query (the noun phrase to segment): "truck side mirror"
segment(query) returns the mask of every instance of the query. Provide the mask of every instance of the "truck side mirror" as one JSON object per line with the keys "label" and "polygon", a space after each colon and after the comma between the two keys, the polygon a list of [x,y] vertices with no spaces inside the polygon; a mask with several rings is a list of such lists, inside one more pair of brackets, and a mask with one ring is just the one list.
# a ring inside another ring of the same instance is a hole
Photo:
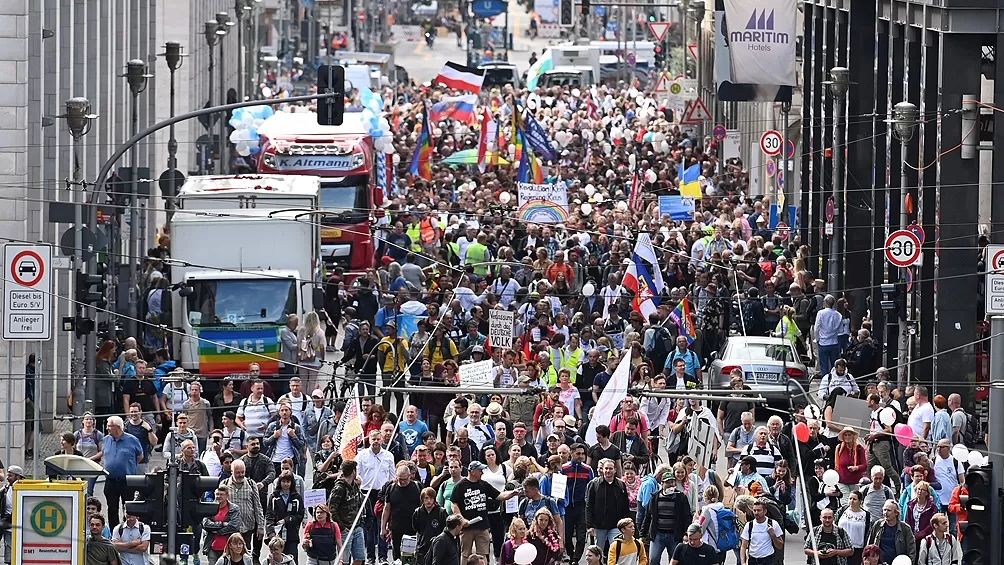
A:
{"label": "truck side mirror", "polygon": [[312,289],[312,303],[313,309],[318,310],[324,308],[324,303],[325,297],[323,289],[316,287]]}
{"label": "truck side mirror", "polygon": [[193,287],[187,285],[183,285],[179,287],[178,291],[179,297],[186,298],[193,295],[194,291]]}

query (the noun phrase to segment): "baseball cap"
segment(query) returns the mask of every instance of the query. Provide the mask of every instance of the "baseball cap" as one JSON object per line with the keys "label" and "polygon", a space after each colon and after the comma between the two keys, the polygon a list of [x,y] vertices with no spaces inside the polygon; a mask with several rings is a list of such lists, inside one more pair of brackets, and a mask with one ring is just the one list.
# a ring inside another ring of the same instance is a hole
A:
{"label": "baseball cap", "polygon": [[475,353],[480,353],[484,355],[485,351],[484,347],[480,345],[477,345],[472,348],[472,354]]}
{"label": "baseball cap", "polygon": [[228,411],[224,412],[223,416],[232,420],[236,420],[237,416],[235,412],[233,411]]}
{"label": "baseball cap", "polygon": [[316,389],[311,393],[311,397],[314,398],[319,399],[323,399],[324,395],[323,393],[320,389]]}
{"label": "baseball cap", "polygon": [[479,461],[472,461],[468,466],[468,472],[475,471],[482,471],[488,468],[485,464]]}
{"label": "baseball cap", "polygon": [[12,466],[8,467],[8,472],[11,473],[18,475],[19,477],[23,477],[24,475],[24,471],[21,466],[15,465],[10,465]]}
{"label": "baseball cap", "polygon": [[518,376],[518,383],[527,383],[531,382],[531,380],[529,376],[525,374]]}

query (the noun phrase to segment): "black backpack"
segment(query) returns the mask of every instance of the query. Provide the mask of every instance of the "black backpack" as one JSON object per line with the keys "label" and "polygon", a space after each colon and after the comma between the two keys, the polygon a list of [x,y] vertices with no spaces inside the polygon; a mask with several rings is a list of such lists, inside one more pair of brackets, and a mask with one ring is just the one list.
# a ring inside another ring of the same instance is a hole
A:
{"label": "black backpack", "polygon": [[974,415],[967,413],[961,407],[957,411],[962,411],[965,416],[965,422],[960,431],[962,442],[967,448],[974,448],[979,443],[981,434],[980,433],[979,424]]}
{"label": "black backpack", "polygon": [[652,354],[652,359],[657,369],[663,367],[667,358],[672,351],[675,345],[670,331],[662,325],[657,325],[653,327],[655,332],[653,349]]}

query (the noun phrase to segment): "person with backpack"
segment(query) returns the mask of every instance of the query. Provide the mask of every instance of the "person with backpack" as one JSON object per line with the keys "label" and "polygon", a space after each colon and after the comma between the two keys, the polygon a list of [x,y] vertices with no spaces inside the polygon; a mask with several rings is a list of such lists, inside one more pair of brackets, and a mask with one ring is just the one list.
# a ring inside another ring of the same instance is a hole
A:
{"label": "person with backpack", "polygon": [[[151,531],[149,526],[139,521],[138,516],[131,514],[127,514],[126,521],[118,524],[112,531],[112,544],[122,559],[122,565],[151,565],[151,559],[148,551],[150,543]],[[4,553],[9,556],[9,545]]]}
{"label": "person with backpack", "polygon": [[693,351],[688,348],[688,338],[685,336],[678,336],[676,340],[676,348],[667,356],[664,365],[664,372],[669,382],[675,370],[674,363],[676,359],[683,359],[686,364],[685,371],[687,375],[698,383],[703,382],[702,363],[700,357]]}
{"label": "person with backpack", "polygon": [[766,502],[758,498],[753,505],[754,519],[746,523],[741,532],[740,557],[740,565],[773,565],[775,561],[775,553],[779,550],[783,552],[784,545],[783,532],[781,525],[767,516]]}
{"label": "person with backpack", "polygon": [[[882,411],[888,409],[896,411],[895,407],[883,407],[881,397],[877,394],[870,394],[867,399],[868,406],[872,411],[870,431],[865,440],[868,466],[872,469],[872,475],[876,466],[881,467],[884,471],[883,475],[889,477],[897,492],[902,491],[902,484],[897,467],[894,461],[895,447],[893,443],[893,425],[886,425],[881,422]],[[897,411],[897,418],[900,417]]]}
{"label": "person with backpack", "polygon": [[963,560],[963,550],[959,539],[950,533],[949,520],[945,514],[937,513],[931,519],[932,533],[924,537],[919,543],[917,559],[917,565],[958,565]]}
{"label": "person with backpack", "polygon": [[[666,359],[674,347],[675,341],[679,331],[675,324],[664,325],[662,319],[658,313],[651,313],[649,316],[649,328],[645,331],[643,341],[643,348],[646,356],[652,363],[654,367],[664,367]],[[673,330],[676,330],[677,335],[673,335]]]}
{"label": "person with backpack", "polygon": [[962,407],[962,401],[961,396],[957,393],[951,393],[948,398],[948,408],[951,415],[952,439],[952,445],[963,444],[972,450],[980,440],[981,435],[979,423],[974,415],[967,413]]}
{"label": "person with backpack", "polygon": [[711,565],[724,563],[726,554],[717,550],[712,546],[704,542],[702,535],[701,528],[698,524],[690,524],[687,529],[685,543],[677,544],[669,565]]}
{"label": "person with backpack", "polygon": [[718,487],[714,485],[709,485],[704,492],[705,505],[695,523],[699,527],[702,534],[702,542],[710,545],[720,552],[723,559],[728,552],[737,550],[740,546],[739,531],[737,517],[733,510],[724,506]]}
{"label": "person with backpack", "polygon": [[862,505],[873,521],[882,515],[882,509],[886,501],[897,501],[895,491],[884,483],[886,475],[885,469],[879,465],[871,466],[870,475],[870,483],[859,487],[858,492],[861,495]]}
{"label": "person with backpack", "polygon": [[677,489],[677,477],[673,471],[666,471],[661,478],[662,488],[649,501],[641,531],[647,533],[650,540],[649,556],[653,563],[660,564],[663,552],[667,551],[670,555],[674,555],[677,542],[681,539],[692,522],[693,510],[687,496],[682,490],[683,484]]}
{"label": "person with backpack", "polygon": [[763,304],[760,299],[758,290],[756,287],[747,289],[745,299],[740,298],[741,330],[744,336],[762,336],[766,334],[767,328],[766,316]]}
{"label": "person with backpack", "polygon": [[612,540],[609,548],[607,565],[648,565],[649,561],[644,546],[635,536],[636,525],[631,518],[621,518],[616,524],[618,533]]}

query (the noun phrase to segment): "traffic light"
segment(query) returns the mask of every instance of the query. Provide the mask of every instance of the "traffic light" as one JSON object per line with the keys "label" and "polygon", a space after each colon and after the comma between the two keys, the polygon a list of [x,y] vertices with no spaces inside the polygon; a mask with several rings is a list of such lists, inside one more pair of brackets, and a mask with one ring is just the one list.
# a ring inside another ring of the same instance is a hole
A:
{"label": "traffic light", "polygon": [[166,531],[166,525],[165,476],[164,470],[144,475],[127,475],[126,480],[126,485],[131,488],[136,488],[135,500],[125,502],[126,515],[135,515],[153,531]]}
{"label": "traffic light", "polygon": [[591,7],[590,0],[581,0],[580,5],[580,14],[588,15]]}
{"label": "traffic light", "polygon": [[573,10],[573,0],[560,0],[559,19],[559,25],[568,27],[574,25]]}
{"label": "traffic light", "polygon": [[76,272],[76,300],[80,303],[86,305],[94,305],[99,308],[103,308],[108,304],[105,295],[107,287],[104,274],[91,274]]}
{"label": "traffic light", "polygon": [[345,90],[345,72],[344,67],[333,65],[319,65],[317,72],[317,93],[334,93],[333,97],[318,100],[317,107],[317,121],[319,125],[342,125],[343,121]]}
{"label": "traffic light", "polygon": [[215,490],[219,483],[219,478],[188,473],[181,475],[180,512],[179,529],[184,530],[201,523],[203,518],[215,516],[219,511],[219,503],[203,502],[207,492]]}
{"label": "traffic light", "polygon": [[653,48],[654,50],[654,58],[655,70],[660,71],[665,69],[665,64],[666,58],[664,49],[662,43],[656,43]]}
{"label": "traffic light", "polygon": [[960,502],[968,511],[967,521],[960,521],[959,526],[963,537],[968,543],[969,550],[964,555],[963,562],[969,565],[989,565],[989,551],[991,540],[990,526],[991,522],[991,506],[994,500],[992,493],[992,466],[988,463],[982,467],[970,466],[966,473],[965,482],[969,494],[960,496]]}

